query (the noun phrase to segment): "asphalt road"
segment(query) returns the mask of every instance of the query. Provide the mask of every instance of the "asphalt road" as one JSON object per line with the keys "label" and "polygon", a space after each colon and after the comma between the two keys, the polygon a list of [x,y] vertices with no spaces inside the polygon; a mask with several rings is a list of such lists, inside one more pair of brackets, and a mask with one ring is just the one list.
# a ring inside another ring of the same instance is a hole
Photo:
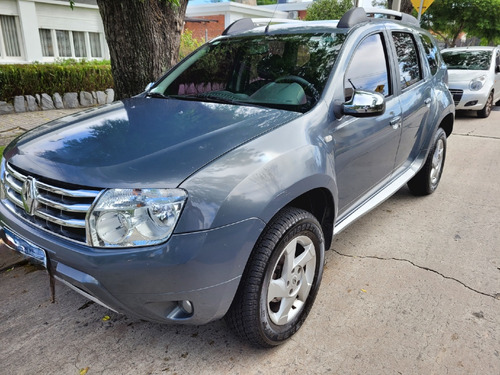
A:
{"label": "asphalt road", "polygon": [[194,374],[500,374],[500,106],[486,119],[458,115],[454,133],[449,139],[444,175],[437,191],[429,197],[414,198],[405,187],[389,200],[338,235],[326,257],[327,264],[317,300],[305,325],[287,344],[271,350],[257,350],[236,339],[221,321],[204,326],[166,326],[130,319],[88,301],[63,285],[56,284],[56,303],[50,303],[49,279],[45,271],[27,265],[1,272],[0,278],[0,374]]}

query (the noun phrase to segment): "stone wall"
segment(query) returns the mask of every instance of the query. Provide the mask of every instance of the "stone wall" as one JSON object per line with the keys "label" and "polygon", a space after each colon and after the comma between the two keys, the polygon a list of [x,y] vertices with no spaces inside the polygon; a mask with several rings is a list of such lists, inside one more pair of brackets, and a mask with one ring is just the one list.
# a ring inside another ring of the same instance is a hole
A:
{"label": "stone wall", "polygon": [[114,89],[108,89],[104,91],[90,92],[81,91],[80,93],[66,93],[61,96],[58,92],[53,95],[43,94],[16,96],[13,103],[13,104],[2,101],[0,101],[0,114],[4,114],[51,110],[52,109],[60,109],[67,108],[67,109],[88,107],[110,103],[114,101]]}

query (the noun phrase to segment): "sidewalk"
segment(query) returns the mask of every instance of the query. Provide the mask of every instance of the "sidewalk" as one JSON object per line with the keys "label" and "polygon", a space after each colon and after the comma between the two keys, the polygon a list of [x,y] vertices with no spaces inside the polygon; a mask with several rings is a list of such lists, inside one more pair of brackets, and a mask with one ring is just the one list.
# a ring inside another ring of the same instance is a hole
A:
{"label": "sidewalk", "polygon": [[[85,109],[84,107],[79,109],[67,109],[44,111],[31,112],[0,115],[0,146],[5,146],[16,137],[28,130],[32,129],[37,126],[47,122]],[[21,264],[26,261],[24,257],[6,247],[0,239],[0,272]]]}
{"label": "sidewalk", "polygon": [[86,109],[87,108],[80,108],[78,109],[62,109],[58,110],[42,111],[19,113],[0,115],[0,146],[5,146],[12,140],[26,131],[31,129],[37,126],[52,120]]}

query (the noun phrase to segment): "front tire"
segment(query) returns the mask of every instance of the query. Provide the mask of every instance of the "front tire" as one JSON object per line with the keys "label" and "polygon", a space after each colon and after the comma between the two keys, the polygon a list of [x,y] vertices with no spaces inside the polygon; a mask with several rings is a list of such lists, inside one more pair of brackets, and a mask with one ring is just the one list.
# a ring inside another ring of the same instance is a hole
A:
{"label": "front tire", "polygon": [[301,209],[293,208],[285,208],[272,219],[262,234],[253,251],[244,273],[236,296],[225,318],[228,325],[235,333],[255,346],[272,347],[281,344],[295,333],[304,322],[314,302],[321,281],[324,262],[324,238],[321,226],[313,215]]}
{"label": "front tire", "polygon": [[491,92],[484,107],[481,110],[477,111],[477,116],[480,118],[488,118],[492,110],[493,104],[493,92]]}
{"label": "front tire", "polygon": [[422,169],[408,182],[408,186],[411,192],[415,195],[420,196],[432,194],[436,190],[441,178],[444,166],[446,154],[446,134],[442,128],[438,128],[433,139],[433,145],[429,153],[426,161]]}

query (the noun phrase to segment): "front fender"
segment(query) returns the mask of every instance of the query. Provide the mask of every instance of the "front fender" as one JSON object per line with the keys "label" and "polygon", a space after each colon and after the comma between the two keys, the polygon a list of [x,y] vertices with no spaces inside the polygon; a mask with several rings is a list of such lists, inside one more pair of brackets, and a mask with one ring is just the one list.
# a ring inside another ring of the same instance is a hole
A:
{"label": "front fender", "polygon": [[278,211],[296,198],[313,189],[327,188],[333,196],[337,197],[332,165],[328,160],[319,137],[314,136],[316,132],[302,122],[294,121],[270,133],[246,144],[215,161],[183,183],[180,187],[188,191],[189,197],[176,229],[177,233],[188,232],[219,227],[251,218],[258,218],[267,223]]}

